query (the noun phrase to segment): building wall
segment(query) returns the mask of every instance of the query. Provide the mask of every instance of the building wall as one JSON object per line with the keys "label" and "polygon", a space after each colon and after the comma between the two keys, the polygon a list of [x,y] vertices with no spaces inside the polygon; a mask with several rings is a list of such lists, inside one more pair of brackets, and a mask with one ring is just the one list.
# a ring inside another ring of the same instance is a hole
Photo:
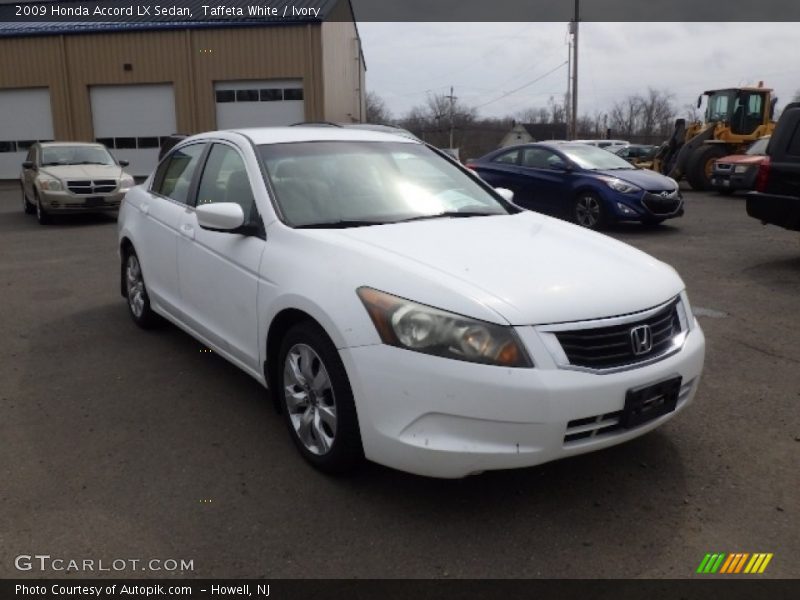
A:
{"label": "building wall", "polygon": [[[346,113],[357,113],[356,86],[350,82],[344,85],[334,79],[343,75],[335,66],[344,46],[352,47],[351,33],[356,27],[351,23],[331,23],[332,27],[326,33],[327,47],[337,58],[326,58],[328,80],[323,80],[323,44],[320,24],[284,26],[109,33],[0,39],[0,89],[44,86],[50,88],[55,136],[59,139],[94,140],[89,90],[92,85],[116,84],[169,83],[174,84],[177,128],[180,132],[193,133],[216,128],[214,82],[232,80],[303,79],[306,120],[343,120]],[[357,80],[352,66],[344,76]],[[122,67],[127,63],[133,67],[129,72]],[[325,85],[332,89],[327,95]]]}
{"label": "building wall", "polygon": [[65,139],[71,137],[69,98],[65,75],[65,66],[62,52],[63,38],[58,36],[43,38],[11,38],[0,40],[0,89],[42,87],[50,87],[51,105],[54,133],[58,138]]}
{"label": "building wall", "polygon": [[321,27],[322,57],[323,78],[325,82],[324,93],[324,112],[328,121],[359,122],[364,121],[365,105],[364,89],[365,66],[360,52],[358,34],[351,10],[349,2],[340,2],[332,12],[330,20],[323,23]]}

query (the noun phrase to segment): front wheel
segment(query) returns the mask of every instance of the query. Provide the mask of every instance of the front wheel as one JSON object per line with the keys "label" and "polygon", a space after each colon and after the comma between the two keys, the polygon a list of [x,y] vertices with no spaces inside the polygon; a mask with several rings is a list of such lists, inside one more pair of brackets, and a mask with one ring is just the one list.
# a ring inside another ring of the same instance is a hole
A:
{"label": "front wheel", "polygon": [[37,198],[35,207],[36,209],[36,214],[39,225],[49,225],[52,221],[50,214],[45,211],[42,205],[41,199]]}
{"label": "front wheel", "polygon": [[347,375],[337,349],[325,332],[315,323],[308,321],[293,326],[283,339],[279,355],[280,367],[276,393],[282,394],[284,417],[292,438],[304,458],[316,468],[327,473],[342,474],[353,470],[364,458],[353,396]]}
{"label": "front wheel", "polygon": [[596,230],[602,228],[605,224],[605,213],[600,199],[594,192],[581,192],[576,199],[574,209],[574,219],[577,224],[592,230]]}
{"label": "front wheel", "polygon": [[25,192],[24,185],[21,185],[21,192],[23,208],[25,214],[32,214],[36,212],[36,208],[33,204],[29,202],[27,196]]}

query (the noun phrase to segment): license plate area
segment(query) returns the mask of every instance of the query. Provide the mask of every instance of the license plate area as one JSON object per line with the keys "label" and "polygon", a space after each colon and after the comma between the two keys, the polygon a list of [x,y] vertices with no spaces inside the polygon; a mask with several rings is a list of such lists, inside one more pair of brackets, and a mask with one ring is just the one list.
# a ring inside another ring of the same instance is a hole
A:
{"label": "license plate area", "polygon": [[682,376],[675,376],[656,383],[628,390],[626,394],[625,404],[619,424],[625,429],[629,429],[651,421],[659,417],[674,411],[676,407],[682,380]]}
{"label": "license plate area", "polygon": [[89,207],[94,207],[103,206],[105,203],[105,199],[102,197],[90,197],[85,199],[85,205]]}

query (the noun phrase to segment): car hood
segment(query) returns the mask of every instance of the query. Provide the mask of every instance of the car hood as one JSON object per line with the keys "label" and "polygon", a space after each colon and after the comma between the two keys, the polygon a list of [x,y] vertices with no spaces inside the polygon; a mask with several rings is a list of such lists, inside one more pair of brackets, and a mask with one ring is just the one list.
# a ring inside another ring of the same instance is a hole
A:
{"label": "car hood", "polygon": [[757,165],[761,163],[766,159],[766,155],[743,155],[732,155],[726,156],[717,160],[716,163],[733,164],[740,164]]}
{"label": "car hood", "polygon": [[40,173],[62,180],[71,179],[115,179],[120,177],[122,170],[120,166],[116,165],[58,165],[56,166],[48,166],[40,168]]}
{"label": "car hood", "polygon": [[672,179],[654,171],[647,169],[622,169],[620,170],[603,170],[594,172],[610,177],[613,177],[635,185],[645,190],[652,191],[658,191],[671,190],[675,189],[675,184]]}
{"label": "car hood", "polygon": [[339,248],[348,248],[368,260],[357,274],[357,285],[367,285],[420,302],[478,318],[517,325],[543,324],[613,316],[639,311],[663,303],[683,291],[683,282],[671,267],[627,245],[606,236],[536,213],[526,211],[515,215],[427,220],[418,222],[337,230],[308,230],[309,234],[325,236]]}

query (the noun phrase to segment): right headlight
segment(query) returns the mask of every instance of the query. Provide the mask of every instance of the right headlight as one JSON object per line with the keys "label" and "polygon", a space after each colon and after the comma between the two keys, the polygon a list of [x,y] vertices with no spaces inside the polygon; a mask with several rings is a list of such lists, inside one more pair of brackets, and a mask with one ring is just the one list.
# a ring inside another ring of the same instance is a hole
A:
{"label": "right headlight", "polygon": [[533,365],[512,327],[485,322],[424,305],[367,287],[360,287],[357,293],[372,320],[383,343],[414,351],[453,359],[498,366],[531,368]]}
{"label": "right headlight", "polygon": [[63,186],[59,180],[55,179],[40,179],[40,185],[41,189],[48,191],[61,191]]}

